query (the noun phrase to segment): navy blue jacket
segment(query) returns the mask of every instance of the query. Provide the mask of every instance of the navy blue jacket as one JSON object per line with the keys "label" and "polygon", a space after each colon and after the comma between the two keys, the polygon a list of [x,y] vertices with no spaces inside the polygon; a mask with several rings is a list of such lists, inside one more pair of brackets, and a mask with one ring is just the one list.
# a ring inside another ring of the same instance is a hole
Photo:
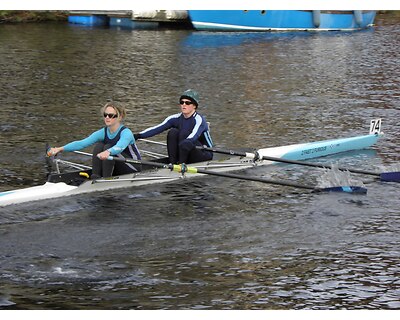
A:
{"label": "navy blue jacket", "polygon": [[177,128],[179,131],[179,142],[186,140],[190,141],[194,144],[198,144],[197,141],[202,145],[209,147],[213,147],[213,142],[209,130],[208,125],[204,117],[196,112],[190,117],[186,119],[182,113],[175,114],[168,117],[161,123],[153,127],[144,130],[139,133],[140,138],[146,138],[151,137],[171,128]]}

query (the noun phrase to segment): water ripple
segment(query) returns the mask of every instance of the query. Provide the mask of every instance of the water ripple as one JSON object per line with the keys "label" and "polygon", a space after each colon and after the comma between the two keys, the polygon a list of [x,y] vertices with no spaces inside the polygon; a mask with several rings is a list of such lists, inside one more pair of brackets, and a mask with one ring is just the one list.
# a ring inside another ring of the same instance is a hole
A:
{"label": "water ripple", "polygon": [[[399,183],[367,182],[368,194],[360,197],[347,194],[311,194],[302,190],[247,181],[209,177],[203,179],[111,192],[100,192],[89,197],[85,195],[1,208],[0,223],[0,281],[0,308],[42,309],[399,309],[399,255]],[[221,148],[258,148],[368,133],[370,118],[382,118],[385,135],[373,149],[318,159],[325,163],[374,171],[397,167],[399,152],[399,36],[398,19],[384,17],[372,31],[351,33],[200,33],[184,30],[135,31],[81,27],[64,24],[2,24],[0,96],[5,107],[0,128],[0,187],[2,191],[40,184],[45,181],[44,144],[61,145],[88,135],[103,124],[98,111],[106,100],[115,99],[126,105],[129,111],[126,123],[135,133],[180,110],[176,99],[183,90],[194,86],[201,95],[200,111],[210,122],[214,142]],[[299,166],[275,165],[247,170],[242,174],[294,181],[315,187],[323,171]],[[66,160],[76,160],[75,156],[65,153]],[[363,183],[368,177],[357,176]]]}

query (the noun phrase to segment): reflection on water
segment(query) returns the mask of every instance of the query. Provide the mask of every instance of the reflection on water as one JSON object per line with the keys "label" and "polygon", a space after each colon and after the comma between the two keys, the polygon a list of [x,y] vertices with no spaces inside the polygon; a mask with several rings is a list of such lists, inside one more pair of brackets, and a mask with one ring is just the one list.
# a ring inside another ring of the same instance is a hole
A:
{"label": "reflection on water", "polygon": [[[312,37],[315,33],[305,32],[198,32],[194,31],[183,40],[182,49],[186,49],[186,47],[198,49],[220,48],[232,46],[249,45],[260,43],[266,43],[274,41],[287,41],[295,38]],[[329,33],[328,37],[336,33]]]}
{"label": "reflection on water", "polygon": [[[280,186],[210,177],[146,187],[72,197],[2,208],[0,218],[0,279],[0,308],[9,309],[311,309],[399,309],[399,208],[398,184],[370,182],[367,196],[315,194]],[[45,144],[60,145],[87,135],[102,125],[98,109],[109,99],[121,100],[130,110],[126,123],[135,133],[178,111],[177,99],[184,89],[193,88],[200,92],[200,110],[210,122],[214,141],[221,147],[235,148],[271,146],[368,133],[370,119],[382,117],[385,136],[373,151],[355,152],[323,159],[319,161],[375,171],[398,165],[399,72],[397,67],[399,58],[397,21],[383,22],[378,19],[378,27],[370,31],[350,33],[207,33],[179,30],[132,31],[58,24],[1,25],[0,68],[0,97],[3,107],[0,129],[0,191],[43,183],[46,170],[43,159]],[[281,164],[267,168],[254,168],[244,173],[314,185],[323,174],[322,170]],[[86,161],[74,155],[65,154],[65,159]],[[156,146],[139,145],[144,148],[159,152]],[[366,182],[365,176],[350,176]]]}

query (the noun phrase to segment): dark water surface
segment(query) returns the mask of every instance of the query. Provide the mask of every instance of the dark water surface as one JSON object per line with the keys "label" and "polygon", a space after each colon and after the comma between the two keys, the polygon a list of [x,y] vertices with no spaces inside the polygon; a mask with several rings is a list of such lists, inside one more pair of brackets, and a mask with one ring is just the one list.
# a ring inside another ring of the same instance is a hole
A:
{"label": "dark water surface", "polygon": [[[400,209],[399,185],[394,183],[371,183],[367,195],[313,194],[285,187],[211,177],[187,181],[65,198],[0,208],[0,308],[13,309],[400,309]],[[130,110],[127,123],[135,133],[178,111],[177,98],[187,88],[197,89],[201,97],[200,111],[210,121],[214,141],[222,148],[265,147],[368,133],[370,119],[381,116],[386,136],[371,150],[350,153],[321,160],[369,170],[382,170],[399,163],[400,73],[400,20],[379,17],[375,29],[353,33],[206,33],[183,30],[134,31],[82,27],[65,24],[38,24],[0,25],[0,99],[2,107],[0,121],[0,191],[42,184],[45,174],[43,155],[45,142],[60,145],[87,135],[103,125],[97,111],[109,98],[123,102]],[[253,175],[263,175],[314,184],[322,171],[301,167],[279,165],[246,171]],[[85,160],[73,155],[66,155],[68,159]],[[141,144],[142,148],[157,149]]]}

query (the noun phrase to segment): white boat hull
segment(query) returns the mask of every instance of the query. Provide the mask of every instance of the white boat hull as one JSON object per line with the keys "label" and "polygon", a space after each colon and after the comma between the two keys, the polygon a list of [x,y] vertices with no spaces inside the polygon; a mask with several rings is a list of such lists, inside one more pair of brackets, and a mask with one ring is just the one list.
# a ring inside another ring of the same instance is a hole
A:
{"label": "white boat hull", "polygon": [[21,189],[3,192],[0,193],[0,206],[31,201],[34,201],[52,198],[63,196],[74,190],[78,188],[77,186],[70,186],[63,182],[55,183],[47,182],[43,185],[37,186]]}
{"label": "white boat hull", "polygon": [[[0,192],[0,207],[8,205],[17,204],[30,201],[35,201],[55,198],[87,193],[103,191],[114,189],[137,187],[168,182],[185,178],[190,178],[203,175],[204,174],[188,174],[184,176],[180,173],[172,171],[169,169],[155,169],[157,170],[141,172],[136,174],[129,174],[94,180],[88,180],[77,186],[72,186],[62,182],[47,182],[43,185],[8,191]],[[222,162],[214,161],[201,163],[197,163],[195,167],[210,168],[214,171],[222,172],[236,170],[253,167],[254,163],[248,159],[239,160],[238,156]]]}

